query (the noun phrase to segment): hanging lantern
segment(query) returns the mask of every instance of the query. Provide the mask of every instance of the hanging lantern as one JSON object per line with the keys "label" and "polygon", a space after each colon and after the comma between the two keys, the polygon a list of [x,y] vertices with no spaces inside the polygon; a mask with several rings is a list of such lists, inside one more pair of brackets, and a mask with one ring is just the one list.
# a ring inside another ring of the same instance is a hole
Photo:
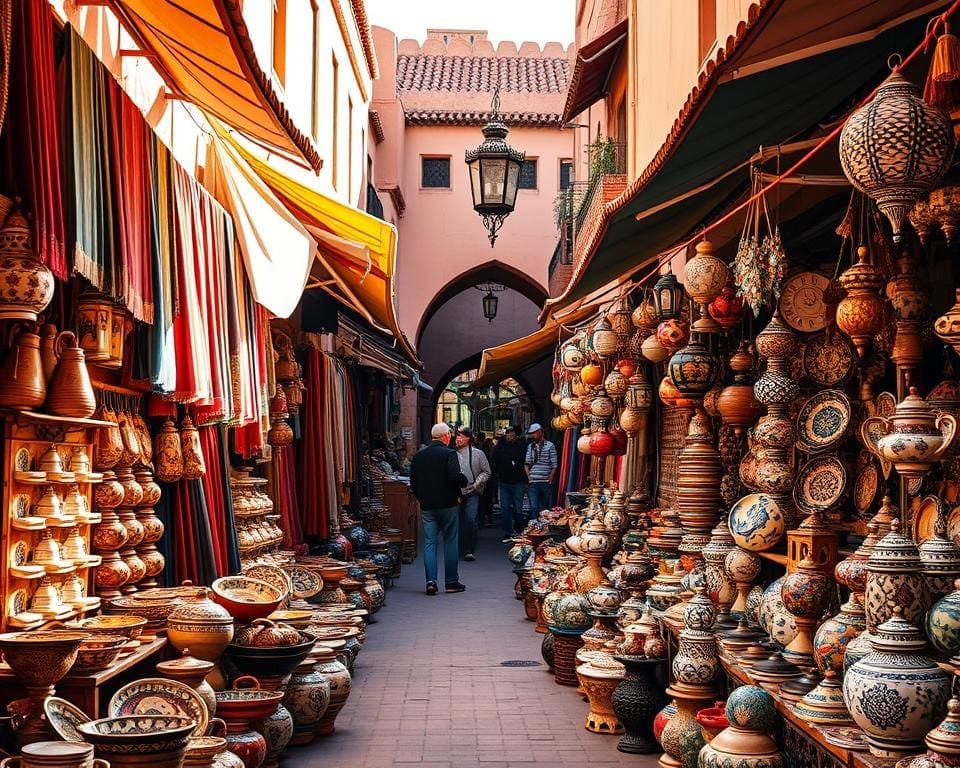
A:
{"label": "hanging lantern", "polygon": [[661,380],[658,390],[658,395],[662,403],[668,407],[675,407],[682,398],[681,394],[677,389],[669,375],[665,375]]}
{"label": "hanging lantern", "polygon": [[620,425],[614,424],[608,428],[608,433],[613,441],[613,447],[611,451],[611,455],[618,456],[622,456],[626,454],[628,445],[628,434]]}
{"label": "hanging lantern", "polygon": [[627,378],[618,370],[613,370],[605,377],[603,386],[609,396],[613,398],[618,398],[623,396],[627,389]]}
{"label": "hanging lantern", "polygon": [[581,368],[580,373],[580,378],[583,384],[589,387],[598,386],[603,382],[603,368],[599,365],[592,363],[588,363]]}
{"label": "hanging lantern", "polygon": [[644,358],[655,364],[662,362],[670,356],[670,352],[661,344],[656,334],[652,334],[645,339],[641,345],[641,353]]}
{"label": "hanging lantern", "polygon": [[653,288],[653,298],[657,318],[661,323],[668,320],[680,318],[682,310],[683,289],[672,272],[668,272],[659,278]]}
{"label": "hanging lantern", "polygon": [[668,374],[677,390],[685,397],[696,400],[701,398],[717,383],[721,370],[720,363],[716,355],[710,353],[702,343],[698,334],[693,334],[693,337],[688,344],[673,355],[668,363]]}
{"label": "hanging lantern", "polygon": [[576,444],[578,452],[585,455],[591,455],[590,443],[591,431],[589,428],[583,428]]}
{"label": "hanging lantern", "polygon": [[701,332],[715,332],[719,330],[717,322],[710,317],[707,307],[719,294],[729,279],[730,272],[726,264],[714,255],[715,249],[711,241],[703,240],[696,245],[694,258],[687,262],[684,269],[684,286],[689,296],[699,307],[699,318],[694,324],[695,329]]}
{"label": "hanging lantern", "polygon": [[633,312],[631,319],[633,324],[637,329],[651,331],[655,328],[658,322],[656,309],[649,296],[645,295]]}
{"label": "hanging lantern", "polygon": [[635,434],[641,431],[646,424],[647,420],[647,414],[639,408],[632,406],[627,406],[621,413],[619,418],[620,426],[628,435]]}
{"label": "hanging lantern", "polygon": [[851,184],[872,199],[891,224],[895,242],[899,242],[902,221],[915,203],[941,180],[950,166],[954,142],[950,117],[942,109],[926,104],[920,97],[919,89],[900,74],[894,71],[880,87],[872,101],[854,112],[843,127],[840,138],[840,158],[843,171]]}
{"label": "hanging lantern", "polygon": [[741,343],[740,347],[731,357],[729,364],[734,373],[734,383],[723,388],[717,400],[717,408],[723,423],[733,427],[737,434],[754,423],[764,413],[764,407],[757,401],[750,375],[754,365],[753,357],[747,350],[745,343]]}
{"label": "hanging lantern", "polygon": [[625,300],[622,298],[617,300],[617,302],[607,318],[613,330],[617,335],[620,348],[624,349],[629,339],[632,329],[631,311],[628,307]]}
{"label": "hanging lantern", "polygon": [[884,282],[883,278],[874,266],[867,261],[868,249],[862,246],[858,250],[858,262],[842,273],[839,279],[841,285],[848,293],[838,304],[836,316],[837,327],[852,340],[860,357],[864,358],[871,345],[872,336],[879,330],[884,318],[884,301],[879,294]]}
{"label": "hanging lantern", "polygon": [[609,456],[613,452],[615,445],[614,439],[607,431],[600,429],[592,432],[589,439],[589,447],[590,455],[601,457]]}
{"label": "hanging lantern", "polygon": [[740,324],[746,309],[743,297],[737,295],[735,290],[731,285],[726,285],[707,307],[708,311],[711,317],[722,327],[724,331],[728,331]]}
{"label": "hanging lantern", "polygon": [[933,221],[940,226],[948,243],[952,243],[953,237],[960,226],[960,186],[946,186],[934,190],[930,193],[927,203],[928,212]]}
{"label": "hanging lantern", "polygon": [[590,411],[593,416],[604,418],[610,417],[614,411],[614,405],[611,399],[603,389],[599,389],[593,398],[590,403]]}
{"label": "hanging lantern", "polygon": [[609,321],[605,318],[601,318],[594,327],[591,337],[591,346],[594,352],[599,356],[603,358],[611,357],[617,353],[619,345],[619,340]]}
{"label": "hanging lantern", "polygon": [[498,299],[491,289],[482,298],[483,312],[484,317],[490,322],[496,318],[498,306]]}
{"label": "hanging lantern", "polygon": [[686,345],[689,339],[689,326],[685,321],[678,319],[669,319],[660,323],[657,329],[656,336],[661,346],[671,354]]}
{"label": "hanging lantern", "polygon": [[934,326],[934,331],[937,337],[951,346],[958,355],[960,355],[960,288],[956,288],[956,303],[945,313],[936,319]]}
{"label": "hanging lantern", "polygon": [[937,223],[930,209],[927,199],[921,197],[914,205],[911,209],[908,215],[908,219],[916,232],[922,244],[925,245]]}
{"label": "hanging lantern", "polygon": [[643,410],[649,410],[652,404],[652,386],[642,371],[638,371],[635,375],[630,378],[626,398],[627,405],[633,407]]}
{"label": "hanging lantern", "polygon": [[586,361],[584,354],[576,342],[572,339],[562,345],[560,351],[560,364],[567,370],[573,372],[579,372]]}

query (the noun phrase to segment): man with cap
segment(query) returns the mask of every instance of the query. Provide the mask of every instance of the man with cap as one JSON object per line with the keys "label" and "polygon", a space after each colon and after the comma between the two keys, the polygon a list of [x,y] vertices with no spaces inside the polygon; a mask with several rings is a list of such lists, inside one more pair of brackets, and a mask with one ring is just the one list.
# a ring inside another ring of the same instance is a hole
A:
{"label": "man with cap", "polygon": [[552,442],[545,440],[543,430],[539,423],[532,423],[528,430],[529,444],[527,448],[525,460],[525,469],[528,481],[528,492],[532,517],[537,518],[542,510],[553,508],[553,483],[558,467],[557,450]]}
{"label": "man with cap", "polygon": [[478,529],[477,517],[480,499],[486,483],[491,475],[489,463],[483,451],[473,445],[473,431],[468,427],[460,427],[456,433],[456,450],[462,474],[468,482],[462,489],[459,510],[460,534],[460,551],[465,561],[471,562],[475,560],[475,551],[477,543]]}
{"label": "man with cap", "polygon": [[515,532],[520,533],[527,524],[522,507],[527,484],[525,465],[526,446],[520,438],[518,428],[512,425],[507,427],[504,438],[497,443],[492,454],[493,471],[499,485],[499,500],[504,538],[503,544],[510,543]]}

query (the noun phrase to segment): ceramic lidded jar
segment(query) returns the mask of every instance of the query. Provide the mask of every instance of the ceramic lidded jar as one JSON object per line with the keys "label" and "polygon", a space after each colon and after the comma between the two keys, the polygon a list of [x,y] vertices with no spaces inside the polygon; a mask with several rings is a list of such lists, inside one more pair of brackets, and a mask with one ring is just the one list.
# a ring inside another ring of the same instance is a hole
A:
{"label": "ceramic lidded jar", "polygon": [[215,667],[214,663],[196,658],[191,655],[189,648],[185,648],[182,652],[180,658],[161,662],[156,665],[156,670],[161,676],[184,684],[196,691],[206,706],[210,717],[214,717],[216,710],[216,698],[215,691],[205,679],[206,675]]}
{"label": "ceramic lidded jar", "polygon": [[940,515],[937,520],[934,534],[919,546],[920,559],[923,565],[923,573],[930,591],[931,602],[939,600],[953,590],[954,582],[960,575],[960,550],[954,542],[945,535],[946,529],[944,517]]}
{"label": "ceramic lidded jar", "polygon": [[20,211],[16,210],[7,217],[0,234],[0,280],[5,287],[0,298],[0,320],[24,320],[35,322],[39,313],[46,309],[53,297],[55,286],[54,278],[50,269],[35,257],[29,223]]}
{"label": "ceramic lidded jar", "polygon": [[772,730],[775,717],[774,705],[769,693],[758,686],[747,685],[739,687],[732,692],[727,702],[725,713],[729,726],[712,738],[700,751],[697,761],[698,768],[723,768],[734,765],[738,768],[781,768],[783,760],[775,741],[767,734]]}
{"label": "ceramic lidded jar", "polygon": [[194,598],[179,605],[167,616],[168,639],[173,646],[179,650],[189,649],[195,657],[208,661],[216,662],[234,635],[234,622],[227,610],[212,600],[207,589],[199,589]]}
{"label": "ceramic lidded jar", "polygon": [[923,654],[926,644],[921,632],[905,618],[901,606],[896,606],[892,618],[878,627],[871,640],[873,651],[848,669],[843,682],[844,699],[855,722],[865,733],[871,754],[880,757],[889,758],[918,751],[923,748],[923,740],[931,725],[944,717],[950,693],[950,676]]}
{"label": "ceramic lidded jar", "polygon": [[857,596],[853,594],[848,601],[841,606],[837,614],[823,622],[817,629],[813,639],[815,662],[822,673],[831,670],[839,677],[843,675],[845,653],[848,644],[866,630],[865,614]]}
{"label": "ceramic lidded jar", "polygon": [[180,436],[173,421],[168,418],[163,424],[154,438],[155,475],[158,480],[169,483],[179,482],[183,476],[184,468],[184,461]]}
{"label": "ceramic lidded jar", "polygon": [[926,615],[925,624],[926,633],[930,641],[937,651],[949,656],[953,656],[960,653],[960,578],[955,585],[957,589],[943,597],[932,605]]}
{"label": "ceramic lidded jar", "polygon": [[864,600],[868,631],[874,633],[878,626],[893,616],[894,609],[899,606],[905,620],[911,623],[923,622],[924,615],[930,604],[929,590],[922,572],[922,564],[918,548],[911,539],[900,533],[900,523],[898,519],[893,519],[890,532],[879,541],[867,561],[868,572]]}
{"label": "ceramic lidded jar", "polygon": [[588,592],[586,596],[594,612],[615,615],[621,602],[619,589],[614,588],[606,579]]}

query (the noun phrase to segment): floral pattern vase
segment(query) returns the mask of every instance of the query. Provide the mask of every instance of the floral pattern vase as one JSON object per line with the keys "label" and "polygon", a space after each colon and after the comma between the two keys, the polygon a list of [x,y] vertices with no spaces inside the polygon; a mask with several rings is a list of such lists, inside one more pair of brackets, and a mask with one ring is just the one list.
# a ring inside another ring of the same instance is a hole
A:
{"label": "floral pattern vase", "polygon": [[346,703],[350,693],[352,683],[350,673],[342,663],[334,658],[332,652],[320,656],[320,661],[317,665],[316,670],[325,677],[330,686],[330,702],[325,712],[318,722],[315,732],[317,736],[326,736],[332,734],[335,729],[335,720],[340,711]]}
{"label": "floral pattern vase", "polygon": [[848,644],[866,630],[865,612],[854,594],[850,599],[842,606],[837,614],[823,622],[818,628],[813,639],[815,662],[822,673],[832,669],[840,679],[844,670],[844,659]]}
{"label": "floral pattern vase", "polygon": [[925,625],[926,633],[933,646],[940,652],[948,656],[956,655],[960,650],[960,590],[952,592],[936,602],[926,614]]}
{"label": "floral pattern vase", "polygon": [[892,617],[895,607],[900,606],[904,619],[908,622],[919,625],[930,605],[929,591],[923,572],[919,550],[911,539],[900,533],[899,519],[893,519],[890,532],[879,541],[867,561],[868,572],[864,602],[868,630],[872,633],[883,623]]}
{"label": "floral pattern vase", "polygon": [[290,713],[281,703],[270,717],[256,724],[257,729],[263,734],[266,744],[266,755],[261,768],[279,768],[279,756],[291,740],[294,730],[294,724]]}
{"label": "floral pattern vase", "polygon": [[849,668],[844,678],[843,689],[845,702],[854,721],[865,733],[870,752],[877,757],[889,758],[920,751],[924,745],[923,740],[931,725],[943,719],[950,694],[950,676],[922,653],[926,643],[920,631],[905,618],[901,606],[897,606],[891,619],[880,626],[872,638],[873,651]]}

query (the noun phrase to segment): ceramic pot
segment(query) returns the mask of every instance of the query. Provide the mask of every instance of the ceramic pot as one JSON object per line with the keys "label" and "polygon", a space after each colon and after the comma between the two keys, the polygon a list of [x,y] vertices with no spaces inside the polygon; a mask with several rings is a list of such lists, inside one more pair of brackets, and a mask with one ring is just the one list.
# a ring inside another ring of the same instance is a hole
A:
{"label": "ceramic pot", "polygon": [[151,472],[147,470],[139,470],[135,472],[135,478],[141,488],[143,493],[140,504],[144,507],[153,507],[158,503],[162,495],[162,491],[160,487],[155,481]]}
{"label": "ceramic pot", "polygon": [[167,617],[168,640],[179,651],[189,649],[193,655],[200,659],[213,662],[217,661],[234,636],[233,619],[225,609],[210,599],[208,590],[200,588],[192,600],[186,601],[172,610]]}
{"label": "ceramic pot", "polygon": [[[40,338],[37,334],[24,331],[18,334],[11,344],[0,366],[0,406],[22,410],[33,410],[43,405],[47,397],[48,389],[44,375],[40,353]],[[0,257],[0,273],[2,273],[2,257]],[[0,299],[0,313],[4,304]]]}
{"label": "ceramic pot", "polygon": [[[108,470],[103,473],[104,477],[101,483],[96,484],[94,488],[94,502],[97,510],[101,512],[114,509],[122,504],[124,496],[124,491],[123,487],[116,479],[114,472]],[[103,428],[98,430],[99,432],[107,431]]]}
{"label": "ceramic pot", "polygon": [[927,613],[925,620],[925,627],[927,636],[936,650],[948,656],[953,656],[960,652],[960,589],[952,592],[934,603]]}
{"label": "ceramic pot", "polygon": [[318,661],[316,669],[327,681],[330,687],[330,702],[326,710],[317,723],[315,734],[319,736],[327,736],[334,732],[336,718],[348,699],[352,683],[350,674],[346,667],[335,658],[335,654],[328,649],[318,649],[317,655]]}
{"label": "ceramic pot", "polygon": [[143,536],[141,540],[141,544],[154,544],[162,538],[165,528],[164,523],[158,518],[153,507],[149,507],[136,510],[136,518],[143,529]]}
{"label": "ceramic pot", "polygon": [[863,608],[856,596],[852,594],[850,599],[841,606],[838,613],[821,624],[817,629],[813,639],[814,655],[817,665],[821,672],[832,670],[840,679],[843,675],[845,654],[848,644],[866,630],[866,621]]}
{"label": "ceramic pot", "polygon": [[309,658],[300,664],[291,676],[283,702],[293,718],[293,733],[290,743],[297,745],[309,744],[314,741],[316,726],[325,713],[330,702],[331,693],[329,680],[316,669],[316,659]]}
{"label": "ceramic pot", "polygon": [[730,530],[736,544],[743,549],[750,551],[763,551],[772,547],[781,539],[786,528],[786,521],[780,505],[773,497],[764,493],[755,493],[743,497],[731,509],[728,521]]}
{"label": "ceramic pot", "polygon": [[266,753],[262,768],[277,768],[279,764],[279,756],[289,743],[293,735],[294,725],[290,712],[280,703],[269,717],[257,723],[256,727],[263,734],[266,744]]}
{"label": "ceramic pot", "polygon": [[774,740],[762,731],[742,729],[732,725],[719,733],[703,747],[698,756],[697,763],[698,768],[722,768],[734,764],[740,768],[780,768],[783,764],[783,760]]}
{"label": "ceramic pot", "polygon": [[57,336],[54,348],[58,362],[50,380],[46,402],[46,409],[54,414],[74,418],[90,418],[96,410],[97,406],[85,361],[84,352],[77,346],[75,333],[64,331]]}
{"label": "ceramic pot", "polygon": [[95,568],[94,579],[98,591],[101,595],[114,596],[119,595],[118,589],[130,582],[132,574],[129,565],[123,561],[117,551],[103,552],[101,563]]}
{"label": "ceramic pot", "polygon": [[896,607],[900,605],[905,621],[917,624],[923,621],[924,615],[930,604],[929,591],[924,577],[918,548],[911,539],[900,533],[899,519],[891,522],[891,531],[879,541],[867,561],[868,573],[864,601],[868,631],[873,634],[879,625],[891,618]]}
{"label": "ceramic pot", "polygon": [[124,508],[117,512],[118,517],[127,532],[125,543],[125,547],[136,547],[143,542],[145,531],[143,524],[138,520],[135,512],[131,509]]}
{"label": "ceramic pot", "polygon": [[594,733],[611,734],[623,734],[624,730],[612,707],[612,695],[624,675],[624,667],[609,654],[602,652],[584,653],[583,663],[576,667],[576,673],[582,688],[588,698],[589,708],[585,723],[586,729]]}
{"label": "ceramic pot", "polygon": [[155,476],[159,481],[169,483],[177,483],[183,477],[184,463],[180,436],[172,420],[168,418],[161,427],[154,439],[153,451],[155,460]]}
{"label": "ceramic pot", "polygon": [[215,715],[217,705],[215,691],[205,679],[207,674],[216,666],[211,662],[194,658],[186,648],[181,654],[180,658],[158,663],[155,668],[161,676],[186,685],[195,690],[206,705],[210,718]]}
{"label": "ceramic pot", "polygon": [[617,746],[618,751],[635,754],[651,754],[660,750],[654,731],[654,717],[665,704],[666,665],[663,660],[649,659],[631,655],[619,655],[614,658],[625,666],[625,674],[613,692],[611,699],[613,711],[625,730]]}
{"label": "ceramic pot", "polygon": [[864,731],[871,753],[878,757],[889,758],[922,750],[924,737],[933,723],[939,722],[946,713],[946,705],[950,695],[950,676],[922,654],[926,644],[921,632],[904,618],[902,609],[897,606],[891,619],[880,625],[871,640],[873,651],[848,669],[843,682],[844,699],[855,722]]}
{"label": "ceramic pot", "polygon": [[92,542],[94,547],[100,553],[115,551],[121,549],[127,543],[128,531],[115,513],[103,511],[101,522],[93,527]]}
{"label": "ceramic pot", "polygon": [[242,760],[245,768],[261,768],[267,754],[267,746],[265,737],[251,727],[251,723],[261,721],[267,718],[275,711],[283,697],[284,693],[259,689],[259,684],[255,678],[241,677],[235,681],[233,690],[217,692],[217,709],[226,722],[228,749]]}

